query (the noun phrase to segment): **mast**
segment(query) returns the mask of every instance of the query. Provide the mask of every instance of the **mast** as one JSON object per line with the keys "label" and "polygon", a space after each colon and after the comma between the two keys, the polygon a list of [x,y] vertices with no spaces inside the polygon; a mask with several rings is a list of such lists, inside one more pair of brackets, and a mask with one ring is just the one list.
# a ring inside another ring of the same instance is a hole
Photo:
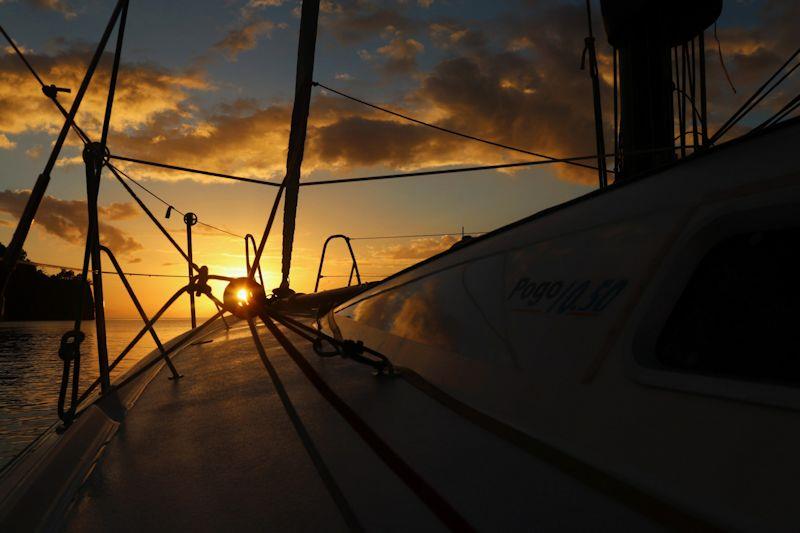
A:
{"label": "mast", "polygon": [[[601,8],[609,43],[619,50],[621,113],[621,168],[615,179],[626,179],[634,177],[673,160],[675,114],[673,103],[675,90],[679,90],[678,103],[689,101],[685,91],[673,85],[671,48],[681,47],[699,35],[720,16],[723,0],[601,0]],[[702,112],[701,123],[706,121],[705,98],[701,95],[701,109],[695,109],[694,102],[689,102],[693,116]],[[701,58],[701,94],[705,84],[704,62]]]}
{"label": "mast", "polygon": [[303,0],[301,14],[297,63],[295,94],[288,149],[285,184],[282,260],[282,280],[279,288],[274,291],[279,296],[286,296],[292,294],[289,284],[289,280],[298,198],[301,167],[303,158],[313,79],[313,72],[320,0]]}

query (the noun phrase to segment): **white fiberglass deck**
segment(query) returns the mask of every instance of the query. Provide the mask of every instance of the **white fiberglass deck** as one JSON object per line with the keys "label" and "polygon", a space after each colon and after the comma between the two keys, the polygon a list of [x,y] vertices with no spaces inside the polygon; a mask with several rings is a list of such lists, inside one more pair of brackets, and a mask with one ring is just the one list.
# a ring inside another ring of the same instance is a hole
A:
{"label": "white fiberglass deck", "polygon": [[[173,383],[163,368],[129,412],[73,506],[66,529],[73,531],[126,530],[349,530],[292,425],[259,358],[247,328],[239,325],[215,336],[213,342],[187,347],[174,360],[185,378]],[[399,378],[375,377],[370,369],[341,358],[320,359],[303,340],[290,336],[329,385],[423,478],[476,530],[618,529],[625,526],[652,527],[641,515],[586,487],[455,414]],[[264,328],[259,328],[268,354],[306,428],[361,526],[367,530],[437,530],[445,527],[420,498],[400,480],[317,391]]]}

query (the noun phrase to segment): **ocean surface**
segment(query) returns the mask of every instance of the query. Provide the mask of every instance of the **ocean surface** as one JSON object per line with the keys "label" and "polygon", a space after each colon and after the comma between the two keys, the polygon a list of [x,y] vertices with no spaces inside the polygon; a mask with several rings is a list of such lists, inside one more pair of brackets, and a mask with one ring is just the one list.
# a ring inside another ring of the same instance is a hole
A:
{"label": "ocean surface", "polygon": [[[32,441],[58,420],[56,408],[63,364],[57,353],[61,336],[73,326],[72,322],[55,322],[0,322],[0,468],[12,459]],[[139,331],[143,324],[140,319],[124,320],[107,320],[107,329],[109,360],[113,360]],[[93,321],[86,321],[82,329],[87,336],[81,347],[81,392],[98,376],[97,349]],[[155,349],[155,344],[149,334],[144,336],[112,373],[112,380],[123,373],[144,356]],[[163,344],[189,328],[189,319],[161,319],[156,325],[156,331]]]}

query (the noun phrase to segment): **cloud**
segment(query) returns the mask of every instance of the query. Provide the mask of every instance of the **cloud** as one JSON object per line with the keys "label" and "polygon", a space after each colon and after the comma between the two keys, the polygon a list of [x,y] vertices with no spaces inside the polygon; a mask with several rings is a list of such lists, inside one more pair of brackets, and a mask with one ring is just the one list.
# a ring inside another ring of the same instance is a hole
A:
{"label": "cloud", "polygon": [[8,138],[5,134],[0,134],[0,149],[4,149],[8,150],[12,149],[16,147],[16,143]]}
{"label": "cloud", "polygon": [[450,248],[460,240],[455,236],[443,236],[441,237],[433,237],[413,239],[406,243],[392,245],[377,249],[373,249],[370,257],[372,262],[414,262],[431,257]]}
{"label": "cloud", "polygon": [[139,212],[133,202],[116,202],[106,206],[98,206],[98,210],[101,216],[113,220],[123,220],[132,218],[139,215]]}
{"label": "cloud", "polygon": [[43,151],[43,147],[40,145],[35,145],[25,150],[25,155],[31,159],[37,159],[42,155]]}
{"label": "cloud", "polygon": [[400,31],[404,31],[413,28],[413,21],[395,9],[378,6],[356,0],[350,0],[336,4],[336,6],[322,11],[327,15],[327,19],[321,22],[322,26],[331,30],[336,38],[347,45],[372,39],[376,35],[390,35]]}
{"label": "cloud", "polygon": [[[46,232],[73,244],[81,244],[85,243],[88,216],[86,202],[81,200],[64,200],[49,196],[45,196],[35,218],[34,227],[40,227]],[[129,219],[132,207],[122,207],[126,204],[115,203],[98,209],[101,214],[100,230],[101,242],[118,254],[124,255],[143,249],[142,245],[135,239],[117,227],[103,221],[105,215],[112,220]],[[6,190],[0,192],[0,211],[19,218],[30,196],[30,190]]]}
{"label": "cloud", "polygon": [[244,9],[248,10],[251,9],[261,9],[267,7],[276,7],[280,6],[284,3],[283,0],[248,0],[247,4],[245,5]]}
{"label": "cloud", "polygon": [[66,0],[26,0],[26,3],[40,9],[54,11],[60,13],[67,19],[75,17],[77,13]]}
{"label": "cloud", "polygon": [[416,70],[417,64],[416,59],[418,55],[424,52],[424,45],[415,39],[410,38],[396,37],[386,45],[377,49],[377,53],[385,58],[386,60],[383,66],[386,72],[394,74],[407,74]]}
{"label": "cloud", "polygon": [[436,46],[445,49],[451,49],[460,46],[465,46],[474,48],[483,46],[487,44],[486,38],[482,32],[464,27],[460,24],[450,20],[431,23],[428,28],[431,39]]}
{"label": "cloud", "polygon": [[263,19],[256,20],[248,20],[241,25],[229,31],[224,38],[214,45],[214,49],[219,51],[225,55],[230,61],[235,61],[240,53],[253,49],[256,45],[259,37],[265,35],[269,38],[273,30],[287,28],[286,24],[276,24],[269,20]]}
{"label": "cloud", "polygon": [[[354,95],[449,129],[555,156],[589,155],[595,152],[590,78],[578,68],[585,30],[585,14],[579,5],[550,3],[510,18],[485,23],[501,30],[495,32],[468,30],[462,22],[441,20],[426,26],[434,46],[446,48],[448,53],[426,72],[415,71],[405,89],[389,102],[361,87]],[[193,95],[214,90],[200,73],[169,71],[151,64],[123,64],[121,100],[115,106],[111,148],[113,153],[265,179],[277,179],[284,174],[291,109],[291,102],[264,103],[252,100],[234,100],[205,109],[194,106]],[[460,164],[482,164],[524,160],[530,157],[465,140],[397,119],[315,89],[310,118],[304,172],[325,171],[340,176],[358,169],[388,167],[406,170]],[[737,28],[719,29],[730,70],[740,88],[740,96],[733,96],[714,67],[715,49],[708,38],[709,81],[714,123],[721,120],[766,77],[748,78],[748,72],[770,73],[785,57],[794,31],[786,20],[796,7],[765,9],[762,20],[775,22],[771,30]],[[404,33],[408,20],[396,11],[367,4],[360,10],[363,0],[336,3],[328,15],[340,38],[360,28],[372,28],[387,35],[388,42],[373,53],[362,53],[379,68],[413,69],[413,63],[426,46]],[[55,131],[62,121],[14,57],[0,57],[0,131],[13,143],[15,134],[30,131]],[[66,50],[54,56],[33,56],[48,80],[76,88],[86,57],[86,51]],[[563,178],[594,184],[596,173],[564,165],[552,166]],[[191,176],[169,171],[128,167],[136,176],[157,179],[184,179]],[[86,106],[95,127],[102,112],[103,95],[90,96]],[[601,68],[608,70],[608,49],[598,40]],[[606,104],[612,95],[605,76],[601,88]],[[606,126],[610,130],[611,106],[605,104]],[[215,182],[214,178],[192,177]]]}
{"label": "cloud", "polygon": [[[208,91],[214,89],[199,72],[170,71],[149,63],[123,63],[120,72],[112,120],[112,133],[146,126],[158,115],[170,112],[187,118],[191,113],[190,95],[196,91]],[[0,55],[0,134],[14,135],[31,132],[57,132],[63,123],[63,118],[41,91],[40,87],[16,56]],[[91,52],[86,48],[72,47],[51,55],[35,54],[27,58],[34,64],[45,82],[73,89],[73,94],[60,94],[59,99],[65,107],[69,108],[71,100],[85,73],[86,63]],[[112,55],[105,53],[76,119],[91,136],[98,136],[104,112]]]}

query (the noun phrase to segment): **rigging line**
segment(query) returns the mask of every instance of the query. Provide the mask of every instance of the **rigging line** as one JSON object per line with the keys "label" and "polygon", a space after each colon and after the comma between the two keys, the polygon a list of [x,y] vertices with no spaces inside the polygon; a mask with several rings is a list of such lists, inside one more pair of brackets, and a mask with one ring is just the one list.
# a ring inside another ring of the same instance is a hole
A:
{"label": "rigging line", "polygon": [[[100,144],[105,149],[107,145],[107,139],[111,121],[113,105],[116,91],[118,75],[121,58],[123,42],[129,4],[128,0],[126,0],[120,14],[117,30],[117,39],[111,73],[104,117],[101,133]],[[101,166],[98,172],[102,170]]]}
{"label": "rigging line", "polygon": [[777,76],[782,71],[800,54],[800,46],[747,100],[742,105],[720,128],[711,138],[712,142],[717,140],[726,133],[747,114],[751,111],[800,66],[800,61],[791,67],[779,80],[762,93]]}
{"label": "rigging line", "polygon": [[18,56],[23,62],[31,73],[37,80],[42,87],[47,86],[42,79],[25,57],[15,43],[8,34],[0,24],[0,31],[12,47]]}
{"label": "rigging line", "polygon": [[[77,267],[54,264],[30,261],[31,260],[19,260],[18,263],[21,264],[46,268],[59,268],[64,270],[81,271],[81,267]],[[142,273],[122,272],[126,276],[152,277],[169,278],[178,278],[185,279],[186,275],[180,275],[148,273]],[[103,270],[102,274],[117,274],[115,270],[109,271]]]}
{"label": "rigging line", "polygon": [[787,116],[794,112],[800,105],[800,94],[798,94],[773,115],[746,135],[749,135],[769,127],[779,122]]}
{"label": "rigging line", "polygon": [[[393,274],[361,274],[360,273],[361,277],[384,278],[389,276]],[[346,275],[321,275],[319,279],[328,278],[347,278],[352,276]]]}
{"label": "rigging line", "polygon": [[[33,67],[13,40],[0,24],[0,30],[7,41],[24,64],[40,85],[44,94],[54,103],[64,117],[67,117],[68,112],[57,99],[56,96],[59,89],[53,85],[47,86]],[[85,144],[89,142],[88,135],[76,124],[72,121],[71,126]],[[70,92],[70,89],[62,89],[61,92]]]}
{"label": "rigging line", "polygon": [[[456,233],[446,233],[424,234],[402,235],[380,236],[352,237],[349,240],[367,240],[390,239],[410,238],[427,237],[452,236],[461,236],[462,232]],[[463,233],[464,235],[481,235],[489,232],[479,231],[481,232],[469,232]]]}
{"label": "rigging line", "polygon": [[276,187],[280,187],[279,183],[227,174],[202,170],[170,164],[156,162],[118,155],[111,154],[109,158],[138,164],[179,171],[204,175],[226,179]]}
{"label": "rigging line", "polygon": [[314,82],[311,84],[325,89],[345,98],[383,112],[403,119],[424,126],[446,133],[493,146],[550,160],[554,162],[561,162],[593,170],[598,170],[596,166],[589,165],[575,161],[556,161],[557,158],[550,156],[488,140],[432,124],[388,109],[368,102],[342,92],[338,91],[319,82]]}
{"label": "rigging line", "polygon": [[596,159],[596,156],[581,156],[566,158],[542,160],[522,162],[459,168],[403,173],[340,179],[310,181],[302,182],[300,186],[308,186],[369,181],[435,175],[449,174],[453,173],[478,171],[520,167],[535,166],[558,163],[568,163],[580,160],[591,159]]}
{"label": "rigging line", "polygon": [[[108,166],[113,168],[144,191],[163,204],[181,215],[185,215],[185,212],[183,212],[143,185],[137,180],[117,167],[110,165]],[[219,232],[227,234],[231,236],[244,239],[245,237],[243,236],[198,220],[197,224],[213,229]]]}

